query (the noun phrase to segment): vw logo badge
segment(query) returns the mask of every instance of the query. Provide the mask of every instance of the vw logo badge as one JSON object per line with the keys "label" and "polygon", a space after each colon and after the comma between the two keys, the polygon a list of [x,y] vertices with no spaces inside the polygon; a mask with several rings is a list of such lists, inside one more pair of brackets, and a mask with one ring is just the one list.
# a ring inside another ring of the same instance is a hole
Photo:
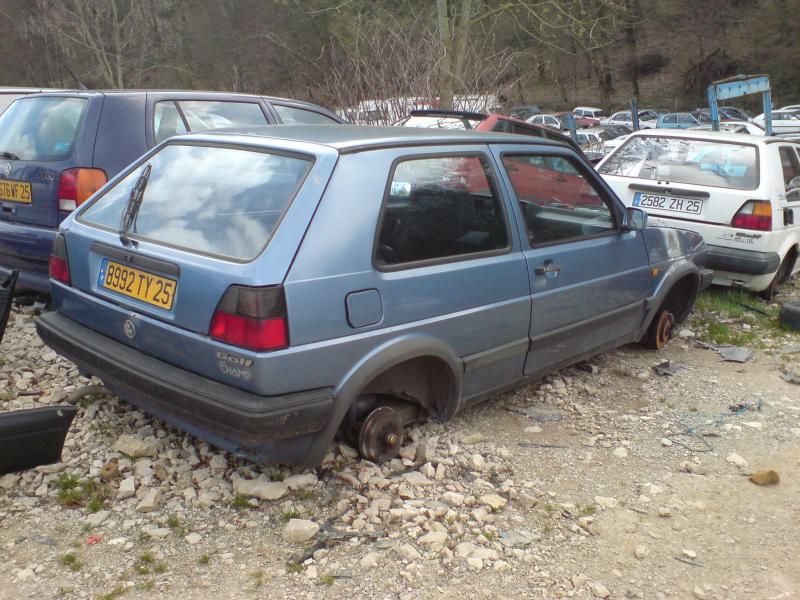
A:
{"label": "vw logo badge", "polygon": [[12,171],[12,167],[10,163],[6,162],[4,162],[0,168],[0,169],[5,177],[9,177],[10,176]]}
{"label": "vw logo badge", "polygon": [[133,322],[129,319],[124,321],[123,326],[123,330],[126,336],[130,339],[134,339],[136,332],[135,326]]}

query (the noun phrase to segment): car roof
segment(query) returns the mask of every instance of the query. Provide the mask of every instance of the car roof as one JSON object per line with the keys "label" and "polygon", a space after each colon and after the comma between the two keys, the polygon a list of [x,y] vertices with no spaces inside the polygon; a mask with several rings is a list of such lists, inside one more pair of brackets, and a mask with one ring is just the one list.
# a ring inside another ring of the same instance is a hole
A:
{"label": "car roof", "polygon": [[570,147],[567,143],[557,140],[514,134],[468,130],[455,130],[408,127],[350,125],[332,125],[286,125],[223,129],[184,135],[181,138],[215,142],[221,137],[229,138],[234,142],[245,137],[248,143],[258,143],[257,139],[277,139],[315,144],[332,148],[341,153],[349,153],[389,147],[459,144],[481,144],[492,143],[540,145],[559,147]]}
{"label": "car roof", "polygon": [[678,130],[670,129],[659,129],[654,129],[642,130],[632,133],[631,137],[635,136],[640,137],[648,136],[653,137],[669,137],[715,141],[723,140],[734,142],[748,142],[752,144],[758,144],[786,141],[778,137],[758,136],[746,134],[685,129]]}
{"label": "car roof", "polygon": [[213,98],[239,97],[257,99],[263,98],[269,101],[309,107],[317,110],[322,109],[331,114],[331,110],[323,106],[300,100],[262,94],[216,91],[169,89],[125,89],[121,90],[107,89],[99,90],[41,90],[41,93],[32,94],[32,96],[49,96],[54,95],[65,96],[88,97],[106,95],[136,95],[159,94],[169,94],[179,96],[185,100]]}
{"label": "car roof", "polygon": [[585,110],[596,111],[603,110],[603,109],[595,107],[585,106],[577,106],[572,110]]}

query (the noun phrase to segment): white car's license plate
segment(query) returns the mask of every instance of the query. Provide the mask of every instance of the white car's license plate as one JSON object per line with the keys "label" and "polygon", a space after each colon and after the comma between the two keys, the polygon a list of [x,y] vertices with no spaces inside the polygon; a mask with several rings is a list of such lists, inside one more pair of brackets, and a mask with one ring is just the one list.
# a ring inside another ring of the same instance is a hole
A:
{"label": "white car's license plate", "polygon": [[666,195],[636,192],[633,201],[633,206],[648,209],[653,209],[692,214],[700,214],[702,211],[703,201],[699,199],[692,199]]}

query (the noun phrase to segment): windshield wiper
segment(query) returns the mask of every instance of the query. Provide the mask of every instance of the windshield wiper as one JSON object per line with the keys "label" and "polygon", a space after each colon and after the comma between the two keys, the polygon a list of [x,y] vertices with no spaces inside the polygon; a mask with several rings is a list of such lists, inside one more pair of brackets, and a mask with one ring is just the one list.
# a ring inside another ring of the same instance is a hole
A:
{"label": "windshield wiper", "polygon": [[5,151],[0,151],[0,157],[5,159],[12,160],[20,160],[19,156],[13,153]]}
{"label": "windshield wiper", "polygon": [[122,215],[120,223],[119,232],[120,241],[127,246],[133,242],[128,236],[128,232],[135,227],[136,218],[143,199],[144,192],[148,183],[152,168],[151,163],[147,163],[136,182],[131,192]]}

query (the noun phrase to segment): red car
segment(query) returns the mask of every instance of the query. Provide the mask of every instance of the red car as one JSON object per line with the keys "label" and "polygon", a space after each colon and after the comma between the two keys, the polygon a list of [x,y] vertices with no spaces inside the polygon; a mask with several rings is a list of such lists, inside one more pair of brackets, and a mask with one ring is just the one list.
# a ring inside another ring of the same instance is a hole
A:
{"label": "red car", "polygon": [[558,140],[569,144],[577,153],[584,155],[580,148],[570,137],[547,127],[531,124],[519,119],[494,113],[436,110],[413,110],[408,116],[392,124],[396,126],[468,130],[500,132],[532,136],[541,138]]}

